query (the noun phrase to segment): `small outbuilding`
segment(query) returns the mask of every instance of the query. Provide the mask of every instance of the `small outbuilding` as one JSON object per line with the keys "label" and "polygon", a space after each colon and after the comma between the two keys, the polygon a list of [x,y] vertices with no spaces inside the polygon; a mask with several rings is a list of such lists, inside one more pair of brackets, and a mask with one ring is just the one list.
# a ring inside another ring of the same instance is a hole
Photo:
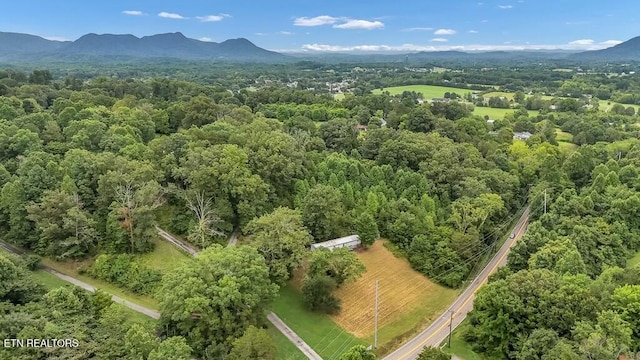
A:
{"label": "small outbuilding", "polygon": [[350,235],[352,236],[343,237],[319,243],[311,244],[311,250],[315,250],[319,248],[326,248],[331,250],[335,248],[341,248],[345,247],[350,249],[354,249],[361,245],[361,241],[358,235]]}

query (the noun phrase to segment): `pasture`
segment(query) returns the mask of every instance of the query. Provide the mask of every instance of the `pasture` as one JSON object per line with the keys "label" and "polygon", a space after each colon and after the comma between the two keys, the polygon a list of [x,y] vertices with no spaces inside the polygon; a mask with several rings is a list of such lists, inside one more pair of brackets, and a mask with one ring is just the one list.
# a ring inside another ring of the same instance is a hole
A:
{"label": "pasture", "polygon": [[392,95],[397,95],[401,94],[406,91],[413,91],[422,94],[425,99],[439,98],[443,98],[446,92],[454,92],[461,96],[465,94],[470,92],[474,92],[474,90],[457,88],[440,86],[426,85],[408,85],[406,86],[400,86],[384,88],[383,90],[377,89],[373,90],[373,94],[380,94],[384,91],[388,91]]}
{"label": "pasture", "polygon": [[[503,109],[499,108],[481,107],[476,106],[471,114],[483,117],[486,115],[491,119],[502,119],[505,115],[509,113],[513,113],[516,109]],[[529,117],[535,117],[540,113],[537,111],[531,110],[528,111]]]}
{"label": "pasture", "polygon": [[378,348],[382,353],[401,340],[420,330],[442,313],[459,294],[458,290],[448,289],[432,282],[423,275],[413,270],[405,259],[396,258],[384,245],[380,239],[367,250],[359,252],[358,256],[367,268],[366,273],[353,283],[345,285],[336,291],[336,296],[342,301],[342,310],[338,315],[332,316],[333,320],[348,332],[360,338],[365,338],[368,343],[373,343],[375,282],[379,280],[378,343]]}

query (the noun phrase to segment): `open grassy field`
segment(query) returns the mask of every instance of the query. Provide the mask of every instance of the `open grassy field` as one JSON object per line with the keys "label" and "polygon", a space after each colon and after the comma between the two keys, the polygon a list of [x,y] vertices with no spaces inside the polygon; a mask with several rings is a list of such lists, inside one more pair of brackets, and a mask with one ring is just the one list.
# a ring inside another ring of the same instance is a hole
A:
{"label": "open grassy field", "polygon": [[557,128],[556,131],[556,140],[559,142],[570,142],[573,140],[573,136],[571,133],[565,132],[560,129]]}
{"label": "open grassy field", "polygon": [[426,85],[408,85],[406,86],[400,86],[384,88],[383,90],[377,89],[373,90],[373,94],[380,94],[384,91],[388,91],[392,95],[396,95],[401,94],[405,91],[414,91],[422,94],[425,99],[442,98],[446,92],[454,92],[461,96],[467,93],[475,91],[474,90],[457,88],[440,86]]}
{"label": "open grassy field", "polygon": [[[613,106],[614,105],[618,104],[618,103],[605,100],[599,100],[599,109],[606,112],[610,110]],[[637,113],[640,108],[640,106],[638,105],[626,104],[622,104],[625,108],[630,106],[634,108],[636,112]]]}
{"label": "open grassy field", "polygon": [[[472,114],[477,115],[483,117],[486,115],[491,119],[502,119],[508,113],[512,113],[516,110],[512,109],[491,108],[489,107],[480,107],[476,106]],[[528,113],[530,117],[534,117],[538,115],[539,111],[529,110]]]}
{"label": "open grassy field", "polygon": [[383,241],[379,240],[366,251],[359,252],[358,256],[366,266],[367,272],[354,283],[346,285],[336,291],[336,295],[342,302],[342,309],[339,315],[332,316],[333,320],[343,328],[358,337],[367,339],[372,343],[374,330],[374,315],[375,281],[379,281],[378,347],[382,351],[400,339],[419,330],[443,312],[458,295],[460,291],[445,288],[434,283],[412,269],[407,261],[396,257],[383,245]]}
{"label": "open grassy field", "polygon": [[272,311],[276,314],[294,331],[325,360],[333,360],[338,359],[340,355],[354,345],[365,344],[363,340],[359,339],[345,331],[339,326],[327,315],[311,312],[306,309],[303,303],[301,295],[292,285],[288,285],[281,288],[280,295],[276,300],[272,306]]}
{"label": "open grassy field", "polygon": [[633,267],[638,266],[640,265],[640,252],[638,252],[635,256],[627,260],[627,267],[629,268]]}
{"label": "open grassy field", "polygon": [[168,271],[172,270],[184,260],[190,259],[190,256],[185,253],[172,244],[167,241],[163,240],[158,237],[154,242],[154,251],[146,254],[140,255],[139,258],[141,262],[150,267],[162,271]]}

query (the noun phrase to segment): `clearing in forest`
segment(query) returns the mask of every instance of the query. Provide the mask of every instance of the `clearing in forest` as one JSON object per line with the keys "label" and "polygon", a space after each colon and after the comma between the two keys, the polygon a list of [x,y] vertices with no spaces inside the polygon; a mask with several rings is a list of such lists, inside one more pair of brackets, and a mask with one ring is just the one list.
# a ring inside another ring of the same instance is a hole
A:
{"label": "clearing in forest", "polygon": [[425,99],[439,98],[443,98],[446,92],[455,93],[463,97],[466,93],[475,92],[480,92],[476,90],[449,87],[430,85],[407,85],[405,86],[400,86],[384,88],[383,90],[377,89],[373,90],[373,94],[380,94],[384,91],[388,91],[392,95],[396,95],[401,94],[405,91],[413,91],[422,94]]}
{"label": "clearing in forest", "polygon": [[359,251],[357,255],[365,265],[368,271],[354,283],[345,285],[336,291],[336,295],[342,302],[342,309],[339,315],[332,316],[333,320],[348,332],[360,338],[372,339],[374,330],[374,312],[375,282],[379,279],[378,339],[380,348],[403,337],[420,330],[442,313],[455,299],[460,291],[446,288],[434,283],[421,274],[413,270],[405,259],[398,258],[385,247],[383,240],[378,240],[367,250]]}

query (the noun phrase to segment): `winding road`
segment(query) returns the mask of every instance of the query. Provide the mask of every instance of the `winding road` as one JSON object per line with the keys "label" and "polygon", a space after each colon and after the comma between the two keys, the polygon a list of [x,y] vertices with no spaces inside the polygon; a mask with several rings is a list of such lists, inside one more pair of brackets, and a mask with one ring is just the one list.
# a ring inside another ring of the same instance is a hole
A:
{"label": "winding road", "polygon": [[482,271],[446,311],[425,330],[393,352],[382,359],[385,360],[403,360],[416,359],[425,346],[439,347],[442,342],[448,337],[450,331],[449,327],[451,326],[451,331],[459,325],[473,308],[473,302],[476,292],[483,284],[487,282],[488,278],[497,268],[506,264],[507,256],[511,248],[525,232],[529,218],[530,210],[528,206],[511,232],[516,236],[507,240]]}
{"label": "winding road", "polygon": [[[61,273],[47,266],[40,264],[38,268],[76,286],[78,286],[88,291],[95,292],[96,288],[91,285],[67,275]],[[152,309],[131,302],[114,295],[111,298],[113,302],[121,304],[135,311],[143,314],[155,319],[160,319],[160,313]],[[27,253],[23,250],[10,244],[0,241],[0,247],[11,253],[21,256]]]}

